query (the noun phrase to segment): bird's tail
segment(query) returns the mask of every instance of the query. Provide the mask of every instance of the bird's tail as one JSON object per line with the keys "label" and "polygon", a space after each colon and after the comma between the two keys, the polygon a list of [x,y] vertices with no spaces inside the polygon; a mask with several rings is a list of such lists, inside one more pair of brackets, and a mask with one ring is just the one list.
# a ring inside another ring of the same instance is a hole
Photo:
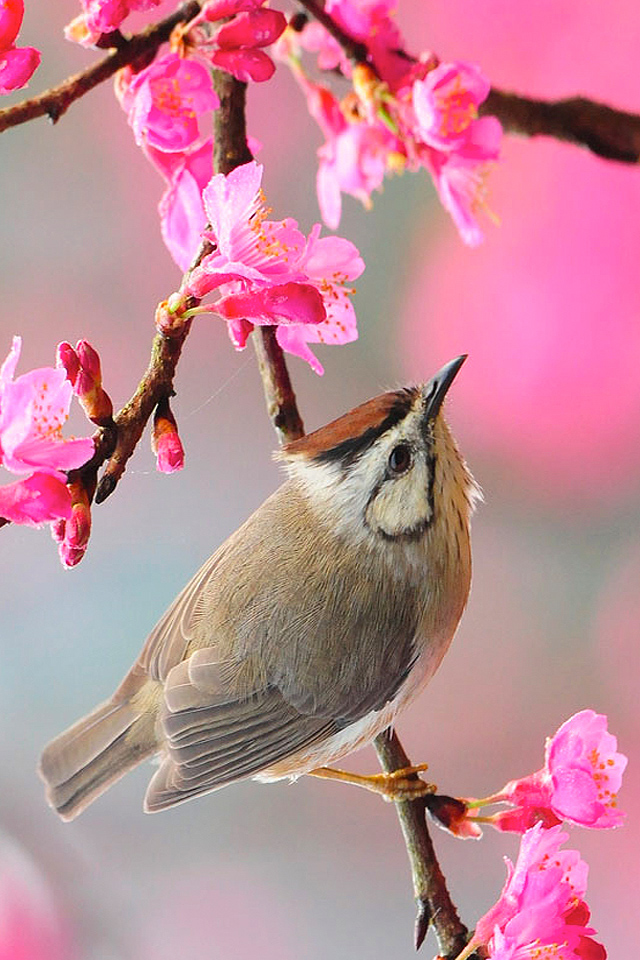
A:
{"label": "bird's tail", "polygon": [[46,785],[47,800],[65,821],[73,819],[113,783],[157,750],[153,715],[136,707],[129,701],[115,702],[110,699],[48,744],[41,757],[39,772]]}

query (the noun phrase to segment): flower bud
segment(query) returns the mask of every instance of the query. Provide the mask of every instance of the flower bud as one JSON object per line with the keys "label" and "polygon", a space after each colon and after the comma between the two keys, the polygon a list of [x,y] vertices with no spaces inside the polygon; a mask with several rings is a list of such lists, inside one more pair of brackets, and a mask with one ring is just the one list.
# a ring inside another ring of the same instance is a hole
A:
{"label": "flower bud", "polygon": [[58,549],[61,562],[65,567],[70,568],[78,564],[85,554],[91,531],[91,513],[89,497],[85,488],[81,481],[73,481],[67,485],[72,501],[70,518],[66,520],[59,520],[52,524],[51,530],[53,538],[58,544]]}
{"label": "flower bud", "polygon": [[482,830],[478,824],[468,819],[468,806],[463,800],[445,795],[434,794],[425,797],[425,803],[432,818],[444,829],[456,836],[462,838],[481,838]]}
{"label": "flower bud", "polygon": [[157,458],[157,468],[160,472],[171,473],[181,470],[184,466],[184,450],[178,432],[176,420],[171,410],[168,399],[165,398],[159,402],[154,414],[154,423],[151,447]]}
{"label": "flower bud", "polygon": [[80,368],[80,362],[76,352],[70,343],[64,341],[59,343],[56,352],[56,366],[65,370],[68,379],[75,388],[77,378]]}

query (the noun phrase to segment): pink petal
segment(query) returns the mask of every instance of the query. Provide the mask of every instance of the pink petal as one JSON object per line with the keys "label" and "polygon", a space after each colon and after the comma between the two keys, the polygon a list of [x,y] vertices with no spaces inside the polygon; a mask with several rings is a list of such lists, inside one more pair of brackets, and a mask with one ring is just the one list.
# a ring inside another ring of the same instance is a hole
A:
{"label": "pink petal", "polygon": [[22,340],[20,336],[13,336],[12,345],[9,352],[0,369],[0,398],[2,395],[2,389],[4,384],[13,380],[21,352]]}
{"label": "pink petal", "polygon": [[291,282],[245,293],[230,294],[218,301],[215,305],[216,312],[226,319],[237,319],[244,318],[261,325],[282,324],[317,324],[324,320],[326,315],[321,295],[316,288],[308,284],[296,283]]}
{"label": "pink petal", "polygon": [[255,160],[236,168],[229,175],[217,174],[213,177],[202,193],[206,211],[218,244],[221,250],[227,254],[232,229],[240,221],[248,220],[256,208],[256,201],[261,184],[264,167]]}
{"label": "pink petal", "polygon": [[0,51],[0,94],[6,94],[25,86],[41,62],[41,53],[33,47],[24,47]]}
{"label": "pink petal", "polygon": [[269,56],[261,50],[250,49],[248,50],[222,50],[214,51],[210,58],[213,65],[231,74],[241,82],[264,82],[270,79],[275,71],[275,65]]}
{"label": "pink petal", "polygon": [[309,240],[308,251],[304,258],[304,266],[309,276],[313,279],[335,278],[337,275],[351,282],[361,275],[365,268],[364,262],[356,246],[351,242],[343,238],[334,236],[318,238],[319,224],[312,229]]}
{"label": "pink petal", "polygon": [[0,516],[15,523],[36,526],[61,518],[66,519],[71,516],[71,498],[62,474],[56,475],[35,473],[25,479],[0,487]]}
{"label": "pink petal", "polygon": [[260,9],[250,12],[240,13],[231,20],[221,26],[215,36],[215,40],[220,48],[228,50],[239,48],[248,48],[263,47],[274,43],[283,32],[287,24],[286,18],[280,11],[268,9]]}
{"label": "pink petal", "polygon": [[24,0],[3,0],[0,4],[0,49],[5,50],[12,46],[19,32],[22,23],[24,12]]}
{"label": "pink petal", "polygon": [[305,328],[297,326],[278,326],[276,333],[276,338],[282,349],[291,354],[299,357],[308,363],[314,372],[320,376],[324,374],[324,368],[312,352],[308,346],[303,332]]}
{"label": "pink petal", "polygon": [[341,218],[342,204],[340,187],[334,165],[321,160],[318,168],[317,179],[317,187],[318,201],[322,218],[324,222],[330,229],[334,230],[338,228]]}

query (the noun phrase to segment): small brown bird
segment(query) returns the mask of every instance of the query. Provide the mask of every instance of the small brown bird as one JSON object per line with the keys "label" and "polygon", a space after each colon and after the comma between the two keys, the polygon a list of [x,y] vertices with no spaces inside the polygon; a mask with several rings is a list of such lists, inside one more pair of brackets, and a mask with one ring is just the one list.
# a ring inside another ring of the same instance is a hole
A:
{"label": "small brown bird", "polygon": [[49,802],[66,821],[72,819],[122,775],[156,753],[161,761],[146,792],[145,809],[154,812],[248,777],[268,781],[308,774],[347,779],[395,797],[396,784],[380,775],[369,779],[325,768],[381,733],[420,691],[438,667],[452,639],[467,600],[471,574],[469,520],[478,492],[440,410],[445,396],[465,356],[450,362],[425,385],[382,394],[280,451],[289,478],[202,566],[153,629],[138,659],[112,697],[46,746],[40,767]]}

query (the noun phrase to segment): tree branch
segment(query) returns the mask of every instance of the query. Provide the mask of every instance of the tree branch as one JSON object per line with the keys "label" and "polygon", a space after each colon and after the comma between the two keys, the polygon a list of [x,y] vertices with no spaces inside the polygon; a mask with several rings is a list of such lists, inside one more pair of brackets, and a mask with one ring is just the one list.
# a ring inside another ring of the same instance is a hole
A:
{"label": "tree branch", "polygon": [[142,66],[151,59],[160,45],[168,40],[174,28],[179,24],[193,19],[200,10],[201,4],[195,0],[190,0],[180,6],[178,10],[163,20],[139,33],[119,42],[117,49],[92,66],[39,95],[4,109],[0,110],[0,133],[9,128],[46,115],[55,124],[72,103],[106,80],[123,67],[130,64]]}
{"label": "tree branch", "polygon": [[584,147],[602,158],[627,163],[637,163],[640,159],[640,116],[613,108],[605,104],[582,97],[576,97],[554,101],[537,100],[492,88],[487,99],[480,107],[480,114],[497,116],[506,132],[529,137],[543,135]]}
{"label": "tree branch", "polygon": [[[457,957],[468,942],[468,929],[460,920],[447,888],[445,879],[439,865],[425,819],[425,806],[422,800],[395,802],[395,804],[411,866],[415,897],[418,909],[415,926],[415,948],[419,949],[428,931],[429,924],[433,923],[441,956],[446,960]],[[390,728],[375,739],[374,744],[381,766],[387,772],[410,767],[411,763],[395,731]]]}
{"label": "tree branch", "polygon": [[[530,137],[543,135],[584,147],[602,158],[627,163],[638,163],[640,159],[640,115],[620,110],[589,98],[579,96],[555,101],[540,100],[504,91],[494,87],[478,112],[482,115],[493,115],[499,119],[505,132]],[[301,6],[319,21],[336,40],[353,63],[366,64],[373,69],[366,44],[355,40],[325,11],[322,0],[298,0]],[[404,51],[397,51],[405,56],[408,62],[415,62],[416,58]]]}

